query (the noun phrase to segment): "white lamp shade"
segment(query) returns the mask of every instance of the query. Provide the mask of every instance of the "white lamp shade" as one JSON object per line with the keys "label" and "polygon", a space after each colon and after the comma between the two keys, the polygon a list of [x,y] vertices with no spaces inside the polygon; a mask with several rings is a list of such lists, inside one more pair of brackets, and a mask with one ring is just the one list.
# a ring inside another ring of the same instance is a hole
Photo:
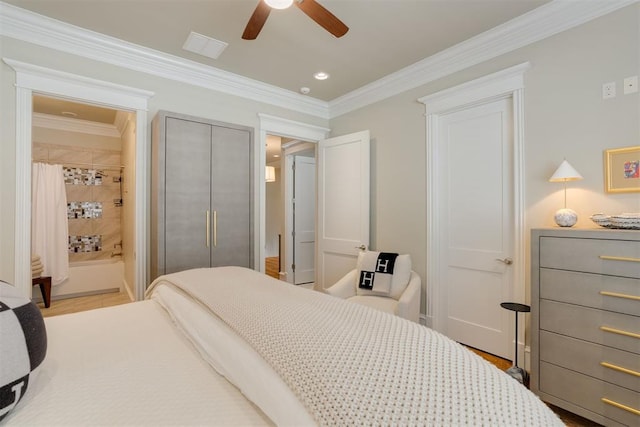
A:
{"label": "white lamp shade", "polygon": [[276,181],[275,172],[275,167],[271,166],[266,166],[265,175],[265,181],[268,182],[274,182]]}
{"label": "white lamp shade", "polygon": [[266,4],[272,8],[277,9],[285,9],[291,6],[293,2],[293,0],[264,0]]}
{"label": "white lamp shade", "polygon": [[574,181],[583,179],[580,173],[578,173],[565,159],[557,169],[554,173],[549,179],[549,182],[559,182]]}

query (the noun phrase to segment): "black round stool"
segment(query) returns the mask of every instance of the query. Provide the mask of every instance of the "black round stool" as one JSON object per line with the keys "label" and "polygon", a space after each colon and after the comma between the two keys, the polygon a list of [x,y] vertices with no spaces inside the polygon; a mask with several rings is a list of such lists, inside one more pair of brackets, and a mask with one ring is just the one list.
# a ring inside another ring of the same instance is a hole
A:
{"label": "black round stool", "polygon": [[530,312],[530,306],[518,303],[510,302],[504,302],[500,304],[503,308],[515,312],[515,349],[513,366],[506,371],[506,373],[527,387],[529,386],[529,374],[522,368],[518,367],[518,312]]}

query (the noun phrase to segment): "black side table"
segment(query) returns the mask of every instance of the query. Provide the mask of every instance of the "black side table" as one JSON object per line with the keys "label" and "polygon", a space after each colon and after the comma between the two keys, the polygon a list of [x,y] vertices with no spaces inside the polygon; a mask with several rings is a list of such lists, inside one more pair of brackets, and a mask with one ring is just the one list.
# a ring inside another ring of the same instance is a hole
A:
{"label": "black side table", "polygon": [[515,344],[514,361],[513,366],[506,371],[506,373],[528,388],[529,384],[529,374],[522,368],[518,367],[518,312],[530,312],[530,306],[518,303],[510,302],[504,302],[499,305],[506,309],[515,312]]}

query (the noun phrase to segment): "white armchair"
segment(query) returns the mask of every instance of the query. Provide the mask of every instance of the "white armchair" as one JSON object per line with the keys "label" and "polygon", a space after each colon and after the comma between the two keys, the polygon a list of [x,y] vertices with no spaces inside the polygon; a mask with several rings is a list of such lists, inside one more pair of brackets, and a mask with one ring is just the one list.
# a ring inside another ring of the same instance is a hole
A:
{"label": "white armchair", "polygon": [[411,320],[419,323],[421,285],[421,280],[419,275],[411,270],[408,282],[403,290],[392,292],[388,295],[382,295],[364,294],[358,291],[358,269],[354,269],[348,273],[333,285],[325,290],[326,293],[356,303],[368,306],[383,311]]}

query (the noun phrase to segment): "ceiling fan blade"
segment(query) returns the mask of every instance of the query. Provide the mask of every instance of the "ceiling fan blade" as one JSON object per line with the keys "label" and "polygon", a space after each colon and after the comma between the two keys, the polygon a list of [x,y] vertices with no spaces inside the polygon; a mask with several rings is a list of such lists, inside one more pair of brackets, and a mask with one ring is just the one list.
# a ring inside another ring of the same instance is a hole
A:
{"label": "ceiling fan blade", "polygon": [[349,29],[347,26],[334,15],[321,5],[314,0],[302,0],[294,2],[304,13],[329,32],[336,37],[340,37],[347,33]]}
{"label": "ceiling fan blade", "polygon": [[249,20],[245,29],[241,38],[247,40],[255,40],[263,27],[270,13],[271,9],[263,0],[259,0],[259,2],[257,6]]}

